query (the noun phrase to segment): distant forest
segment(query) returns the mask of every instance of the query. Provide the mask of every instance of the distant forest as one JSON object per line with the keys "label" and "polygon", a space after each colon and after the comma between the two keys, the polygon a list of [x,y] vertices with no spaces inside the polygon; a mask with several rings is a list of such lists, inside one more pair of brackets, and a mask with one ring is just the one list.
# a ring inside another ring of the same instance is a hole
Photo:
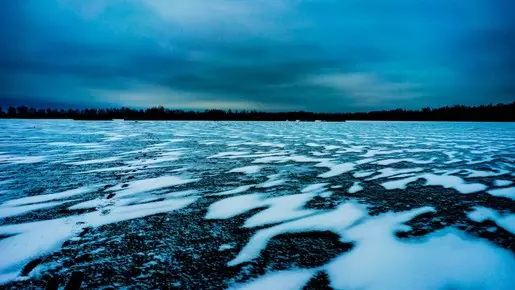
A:
{"label": "distant forest", "polygon": [[111,120],[115,119],[136,120],[200,120],[233,121],[315,121],[376,120],[402,121],[515,121],[515,102],[508,104],[484,105],[475,107],[458,105],[449,107],[431,108],[424,108],[420,110],[407,110],[401,109],[353,113],[317,113],[300,111],[296,112],[264,112],[244,110],[235,111],[231,110],[213,110],[197,111],[171,110],[160,106],[146,109],[117,108],[103,109],[38,109],[25,106],[9,107],[5,110],[0,106],[0,118],[37,119],[63,119],[86,120]]}

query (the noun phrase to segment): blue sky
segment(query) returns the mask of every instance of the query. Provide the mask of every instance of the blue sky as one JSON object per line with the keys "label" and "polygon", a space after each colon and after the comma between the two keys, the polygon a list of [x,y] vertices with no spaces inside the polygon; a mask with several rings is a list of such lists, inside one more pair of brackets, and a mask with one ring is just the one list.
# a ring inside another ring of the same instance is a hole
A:
{"label": "blue sky", "polygon": [[199,109],[211,108],[279,111],[300,110],[336,112],[465,104],[470,105],[515,101],[515,18],[510,15],[515,9],[515,2],[509,0],[198,0],[6,0],[0,3],[0,105],[25,104],[36,106],[86,107],[121,106],[144,107],[161,105],[172,108]]}

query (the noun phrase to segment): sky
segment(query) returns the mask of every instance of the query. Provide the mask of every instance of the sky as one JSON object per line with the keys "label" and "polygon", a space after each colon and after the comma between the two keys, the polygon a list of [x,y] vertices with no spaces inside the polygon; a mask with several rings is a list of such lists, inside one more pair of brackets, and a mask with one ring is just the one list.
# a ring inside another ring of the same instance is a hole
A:
{"label": "sky", "polygon": [[515,1],[508,0],[180,0],[4,0],[0,2],[0,105],[27,105],[39,107],[139,107],[162,106],[181,109],[252,109],[266,111],[282,111],[349,112],[400,108],[411,109],[459,104],[474,105],[515,101]]}

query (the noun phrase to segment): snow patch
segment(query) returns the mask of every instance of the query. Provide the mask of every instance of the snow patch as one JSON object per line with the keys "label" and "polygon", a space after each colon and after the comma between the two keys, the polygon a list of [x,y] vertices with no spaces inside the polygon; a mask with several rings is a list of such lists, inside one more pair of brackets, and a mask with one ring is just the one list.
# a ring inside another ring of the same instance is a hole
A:
{"label": "snow patch", "polygon": [[247,166],[233,169],[227,172],[232,173],[236,173],[253,174],[258,173],[263,167],[264,166],[253,165],[251,166]]}
{"label": "snow patch", "polygon": [[294,233],[310,231],[333,231],[337,233],[342,231],[364,216],[366,212],[361,207],[351,203],[344,203],[334,210],[328,211],[323,211],[317,214],[293,221],[277,225],[266,229],[260,230],[254,234],[247,244],[234,259],[227,264],[231,267],[251,260],[257,258],[262,251],[273,237],[286,233]]}
{"label": "snow patch", "polygon": [[388,159],[382,160],[375,162],[379,165],[389,165],[402,162],[407,162],[415,164],[428,164],[432,163],[437,159],[433,157],[434,158],[432,158],[428,160],[420,160],[412,158],[394,159]]}
{"label": "snow patch", "polygon": [[495,180],[494,182],[494,186],[500,187],[507,186],[511,185],[513,182],[514,181],[506,180]]}
{"label": "snow patch", "polygon": [[401,174],[417,172],[423,171],[423,168],[418,167],[416,168],[399,169],[393,168],[384,168],[379,170],[380,174],[367,179],[367,181],[390,177]]}
{"label": "snow patch", "polygon": [[97,185],[95,186],[85,186],[74,189],[68,190],[62,192],[51,194],[38,195],[21,198],[7,201],[2,204],[2,206],[17,206],[30,204],[50,201],[53,200],[64,199],[68,198],[87,193],[93,192],[97,190],[102,186]]}
{"label": "snow patch", "polygon": [[351,171],[355,169],[355,164],[349,162],[341,164],[335,164],[331,162],[322,162],[314,166],[319,167],[325,167],[329,168],[329,171],[325,173],[318,175],[318,177],[325,178],[329,178],[337,176]]}
{"label": "snow patch", "polygon": [[456,190],[461,193],[466,194],[477,192],[485,190],[487,187],[486,185],[478,183],[467,183],[461,178],[456,176],[448,175],[437,175],[428,173],[424,174],[393,181],[386,182],[381,184],[384,188],[388,190],[397,189],[406,189],[407,184],[408,184],[422,178],[426,180],[425,186],[441,186],[445,188],[452,188]]}
{"label": "snow patch", "polygon": [[188,198],[169,200],[140,204],[124,206],[114,206],[107,215],[100,211],[57,219],[17,224],[4,225],[0,226],[0,235],[4,235],[9,237],[0,240],[0,280],[0,284],[8,282],[16,278],[20,273],[27,262],[37,257],[49,254],[59,249],[64,242],[77,235],[86,227],[97,227],[113,223],[129,220],[180,209],[185,207],[197,200],[197,196]]}
{"label": "snow patch", "polygon": [[98,159],[82,161],[74,162],[70,162],[64,164],[68,165],[86,165],[103,163],[107,163],[117,161],[121,158],[118,157],[110,157],[106,158]]}
{"label": "snow patch", "polygon": [[247,191],[254,187],[256,185],[244,185],[233,189],[216,193],[210,195],[217,196],[229,195],[246,192]]}
{"label": "snow patch", "polygon": [[515,270],[515,261],[512,253],[504,249],[499,248],[485,240],[475,239],[453,229],[448,229],[433,233],[424,238],[405,241],[395,237],[394,232],[401,230],[405,227],[401,223],[408,221],[417,215],[428,211],[423,209],[405,213],[393,213],[370,219],[348,230],[343,239],[356,242],[356,246],[348,253],[342,255],[331,262],[325,267],[331,281],[330,286],[337,289],[444,289],[450,286],[460,289],[512,289],[515,282],[513,274]]}
{"label": "snow patch", "polygon": [[348,189],[348,193],[353,194],[358,192],[364,189],[362,188],[364,187],[362,187],[360,182],[354,182],[352,186]]}
{"label": "snow patch", "polygon": [[486,192],[494,196],[505,197],[515,200],[515,187],[507,187],[509,188],[505,188],[493,189]]}
{"label": "snow patch", "polygon": [[47,157],[45,156],[25,156],[5,155],[0,155],[0,164],[30,164],[43,162]]}
{"label": "snow patch", "polygon": [[510,214],[502,215],[491,209],[479,206],[474,208],[474,210],[467,215],[470,219],[476,222],[480,223],[486,220],[490,220],[494,221],[497,225],[514,234],[515,234],[515,214]]}
{"label": "snow patch", "polygon": [[312,270],[286,270],[288,271],[283,271],[268,273],[264,276],[254,280],[242,285],[238,285],[228,288],[234,290],[259,290],[266,289],[271,290],[275,289],[288,290],[301,290],[309,281],[316,271]]}
{"label": "snow patch", "polygon": [[139,180],[127,183],[128,187],[123,187],[122,184],[109,188],[108,191],[117,191],[117,197],[131,195],[139,193],[146,192],[159,189],[168,187],[181,185],[195,182],[201,179],[183,179],[177,176],[161,176],[161,177]]}
{"label": "snow patch", "polygon": [[205,219],[228,219],[257,208],[269,207],[247,219],[244,225],[246,227],[254,227],[281,222],[309,215],[315,212],[314,210],[303,209],[304,204],[316,195],[314,194],[299,194],[276,197],[265,199],[259,194],[244,195],[226,198],[210,205]]}

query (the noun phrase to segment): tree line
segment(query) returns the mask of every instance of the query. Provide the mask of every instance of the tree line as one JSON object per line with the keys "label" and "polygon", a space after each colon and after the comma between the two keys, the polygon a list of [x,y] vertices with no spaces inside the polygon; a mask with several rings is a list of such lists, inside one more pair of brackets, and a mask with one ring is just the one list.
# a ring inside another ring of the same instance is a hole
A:
{"label": "tree line", "polygon": [[515,102],[507,104],[472,106],[457,105],[437,108],[424,108],[420,110],[410,110],[400,109],[353,113],[318,113],[301,111],[293,112],[263,112],[251,110],[212,110],[199,111],[167,109],[161,106],[144,109],[136,109],[124,107],[120,108],[94,109],[62,109],[48,108],[44,109],[21,106],[16,107],[10,106],[5,110],[0,106],[0,118],[35,119],[63,119],[86,120],[111,120],[115,119],[134,120],[200,120],[233,121],[316,121],[374,120],[397,121],[515,121]]}

